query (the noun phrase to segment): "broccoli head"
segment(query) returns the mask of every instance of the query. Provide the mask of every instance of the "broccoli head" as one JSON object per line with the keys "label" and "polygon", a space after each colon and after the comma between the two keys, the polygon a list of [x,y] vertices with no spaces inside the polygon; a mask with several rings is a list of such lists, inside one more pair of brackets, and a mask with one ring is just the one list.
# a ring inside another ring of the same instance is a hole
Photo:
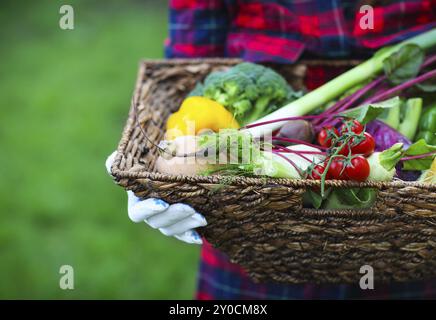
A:
{"label": "broccoli head", "polygon": [[271,69],[254,63],[245,62],[237,65],[224,71],[217,71],[208,75],[204,81],[203,85],[199,84],[194,90],[197,96],[200,92],[204,96],[214,100],[220,103],[233,113],[238,122],[242,125],[252,122],[273,111],[298,97],[298,95],[287,83],[283,77]]}

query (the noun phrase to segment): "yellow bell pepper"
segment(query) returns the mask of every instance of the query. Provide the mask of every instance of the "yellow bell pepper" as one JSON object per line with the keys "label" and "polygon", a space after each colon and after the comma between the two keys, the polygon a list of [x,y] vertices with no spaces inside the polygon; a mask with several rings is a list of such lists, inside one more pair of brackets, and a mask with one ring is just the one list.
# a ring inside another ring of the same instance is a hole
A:
{"label": "yellow bell pepper", "polygon": [[238,123],[230,112],[222,105],[210,99],[204,97],[192,96],[194,97],[189,97],[184,100],[179,110],[169,117],[166,126],[166,139],[171,140],[179,136],[192,135],[197,135],[200,131],[208,129],[217,132],[221,129],[229,128],[236,129],[240,127]]}

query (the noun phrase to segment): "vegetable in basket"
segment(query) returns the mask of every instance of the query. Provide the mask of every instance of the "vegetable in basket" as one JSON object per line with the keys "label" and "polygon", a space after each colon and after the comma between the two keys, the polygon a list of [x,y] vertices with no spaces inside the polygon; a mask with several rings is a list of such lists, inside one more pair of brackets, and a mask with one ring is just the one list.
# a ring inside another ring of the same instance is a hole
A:
{"label": "vegetable in basket", "polygon": [[[267,149],[267,144],[264,140],[259,145],[258,151],[254,154],[253,147],[257,142],[250,134],[245,131],[230,130],[200,137],[200,147],[205,148],[216,145],[217,141],[222,141],[222,138],[238,141],[238,161],[244,153],[253,155],[246,164],[237,161],[233,164],[223,166],[215,171],[248,175],[263,175],[280,178],[302,179],[308,176],[312,179],[321,180],[321,175],[325,181],[326,177],[337,179],[349,179],[359,181],[364,181],[369,177],[370,166],[364,155],[368,156],[373,153],[374,149],[373,138],[364,131],[364,127],[357,121],[345,122],[340,132],[330,143],[328,152],[324,152],[319,148],[326,148],[327,143],[317,148],[312,144],[304,142],[300,144],[286,147],[273,144],[271,150]],[[245,147],[241,143],[243,137],[249,144],[249,152],[240,151]],[[349,150],[346,154],[340,154],[345,147]],[[216,148],[226,152],[231,149]],[[277,139],[282,140],[277,137],[273,137],[273,141]]]}
{"label": "vegetable in basket", "polygon": [[210,130],[217,131],[223,128],[239,128],[238,122],[234,119],[233,115],[220,104],[210,99],[202,97],[188,97],[183,102],[179,110],[171,115],[167,121],[166,130],[166,139],[171,140],[180,136],[199,134],[202,130]]}
{"label": "vegetable in basket", "polygon": [[264,175],[275,178],[279,178],[300,179],[304,178],[304,171],[315,162],[318,162],[324,159],[325,157],[319,149],[305,145],[292,145],[287,148],[282,150],[283,152],[278,151],[276,152],[262,152],[261,157],[258,161],[254,163],[253,172],[254,175]]}
{"label": "vegetable in basket", "polygon": [[427,170],[424,171],[419,180],[421,182],[427,183],[431,183],[436,184],[436,158],[435,158],[432,163],[431,167]]}
{"label": "vegetable in basket", "polygon": [[367,180],[378,181],[389,181],[393,180],[396,172],[395,167],[398,162],[401,158],[401,153],[403,146],[400,142],[390,148],[382,152],[376,152],[371,155],[368,159],[371,169]]}
{"label": "vegetable in basket", "polygon": [[408,146],[411,144],[410,140],[396,130],[391,127],[383,122],[378,120],[373,120],[366,125],[367,132],[371,134],[377,142],[375,146],[375,151],[382,151],[387,149],[393,146],[394,144],[399,142],[405,144],[403,145]]}
{"label": "vegetable in basket", "polygon": [[191,175],[205,175],[218,173],[235,176],[266,176],[279,178],[304,179],[305,171],[312,163],[322,161],[326,156],[321,150],[311,146],[301,144],[287,147],[278,147],[271,150],[268,143],[254,139],[250,134],[233,129],[225,129],[217,133],[209,132],[199,136],[182,136],[170,141],[161,141],[160,145],[161,155],[157,158],[156,168],[160,173]]}
{"label": "vegetable in basket", "polygon": [[196,153],[199,149],[197,136],[188,136],[179,136],[172,140],[164,140],[159,143],[160,156],[156,160],[155,166],[157,171],[161,173],[176,175],[197,175],[204,171],[209,169],[209,165],[206,163],[199,163],[196,158],[197,154]]}
{"label": "vegetable in basket", "polygon": [[411,98],[406,101],[401,108],[402,119],[398,128],[398,131],[409,139],[412,140],[415,136],[418,128],[418,124],[420,120],[420,117],[422,109],[422,98]]}
{"label": "vegetable in basket", "polygon": [[312,142],[314,135],[314,131],[311,122],[303,120],[292,120],[294,121],[289,121],[284,124],[280,129],[276,135],[277,144],[281,145],[285,145],[297,144],[292,142],[288,139],[298,140],[306,142]]}
{"label": "vegetable in basket", "polygon": [[376,190],[369,188],[342,188],[331,191],[325,201],[318,204],[315,203],[315,207],[318,208],[322,207],[324,209],[361,209],[370,208],[374,204],[376,197]]}
{"label": "vegetable in basket", "polygon": [[[381,152],[391,147],[397,143],[402,143],[405,148],[406,148],[412,144],[411,141],[390,126],[379,120],[374,120],[367,124],[366,128],[369,133],[373,135],[374,139],[377,141],[375,149],[376,151]],[[396,167],[396,171],[395,173],[396,177],[402,180],[407,181],[414,181],[418,179],[420,175],[420,171],[406,171],[402,169],[402,165],[398,164]]]}
{"label": "vegetable in basket", "polygon": [[436,145],[436,103],[432,104],[434,105],[428,107],[423,113],[419,123],[419,130],[416,137],[416,140],[423,139],[429,144]]}
{"label": "vegetable in basket", "polygon": [[199,83],[188,96],[198,95],[206,97],[214,100],[226,107],[235,117],[241,125],[249,123],[276,110],[284,104],[288,102],[292,101],[301,96],[301,92],[295,92],[289,85],[284,78],[272,69],[256,64],[247,62],[243,62],[224,71],[218,71],[210,73],[206,78],[203,85]]}
{"label": "vegetable in basket", "polygon": [[270,142],[258,140],[246,132],[229,129],[200,137],[200,144],[201,148],[215,151],[217,159],[221,156],[229,159],[226,164],[219,166],[215,166],[215,169],[204,173],[225,173],[234,175],[255,176],[267,176],[277,178],[302,179],[304,176],[304,172],[313,162],[317,162],[323,160],[325,155],[321,150],[312,146],[301,144],[287,147],[275,146],[271,147]]}
{"label": "vegetable in basket", "polygon": [[418,124],[420,120],[421,113],[422,107],[422,98],[411,98],[404,101],[398,100],[399,104],[392,108],[388,109],[380,116],[378,118],[397,131],[406,137],[410,140],[414,138],[418,128]]}
{"label": "vegetable in basket", "polygon": [[[436,76],[436,70],[420,74],[424,68],[435,62],[435,57],[425,60],[423,50],[434,46],[435,29],[392,47],[382,49],[371,59],[310,93],[262,119],[251,124],[245,125],[240,132],[215,133],[212,137],[241,139],[245,135],[255,138],[266,130],[280,128],[280,123],[287,122],[272,136],[271,151],[262,149],[253,156],[247,164],[233,163],[229,166],[211,167],[206,172],[225,172],[229,174],[260,175],[298,179],[305,178],[321,180],[321,196],[325,196],[324,181],[330,179],[362,181],[389,181],[395,178],[395,164],[399,173],[407,171],[422,171],[429,167],[427,162],[433,159],[433,150],[410,145],[410,141],[420,129],[428,129],[428,123],[419,123],[423,98],[417,97],[394,96]],[[225,71],[213,72],[195,88],[193,94],[202,93],[205,97],[192,96],[186,99],[179,112],[171,116],[167,128],[182,128],[181,135],[186,134],[186,118],[196,123],[195,135],[203,129],[211,129],[216,132],[223,128],[237,128],[239,125],[229,125],[232,114],[242,125],[274,110],[279,101],[290,98],[292,91],[283,78],[270,69],[251,63],[241,63]],[[203,117],[201,107],[194,108],[191,117],[184,116],[189,101],[202,101],[206,99],[220,107],[203,108],[208,116]],[[382,165],[385,155],[392,153],[406,157],[417,157],[406,162],[396,158],[393,166]],[[296,116],[312,111],[342,94],[341,98],[319,115]],[[288,144],[294,144],[315,147],[317,150],[295,150]],[[311,143],[313,129],[318,131],[319,148]],[[323,156],[321,161],[310,159],[307,154]],[[383,68],[386,74],[372,80]],[[215,109],[225,116],[214,117]],[[398,142],[402,142],[400,151],[394,148]],[[421,157],[424,149],[428,151],[428,157]],[[211,152],[218,159],[224,154]],[[376,117],[392,126],[383,125]],[[326,88],[330,89],[335,96],[326,92]],[[418,148],[421,153],[409,152]],[[342,128],[337,127],[342,118]],[[406,173],[412,177],[418,173]],[[377,150],[383,152],[373,154]],[[226,159],[229,154],[224,152]]]}
{"label": "vegetable in basket", "polygon": [[[354,158],[339,159],[339,155],[346,156],[351,154],[369,156],[375,148],[383,151],[400,141],[404,143],[406,147],[410,145],[409,139],[413,139],[417,133],[420,121],[425,118],[425,114],[420,118],[422,107],[423,98],[413,96],[417,93],[413,89],[431,79],[436,78],[436,70],[426,71],[424,69],[436,62],[436,56],[431,56],[425,60],[423,50],[412,41],[397,46],[397,50],[383,49],[373,57],[373,62],[379,63],[385,68],[385,75],[370,81],[361,81],[368,83],[355,90],[348,90],[348,95],[337,101],[325,111],[320,114],[303,116],[294,116],[289,108],[273,120],[266,117],[242,128],[255,135],[268,132],[268,128],[274,129],[286,121],[310,120],[318,133],[318,143],[322,146],[331,149],[332,139],[338,140],[340,136],[338,129],[339,116],[356,119],[363,124],[368,124],[368,131],[380,129],[375,140],[369,132],[361,135],[359,143],[351,146],[344,142],[344,146],[338,151],[339,145],[335,145],[335,153],[325,165],[320,176],[322,181],[328,178],[339,179],[347,179],[346,170]],[[425,166],[410,166],[410,162],[401,161],[397,165],[397,173],[400,178],[406,180],[416,180]],[[395,177],[395,171],[392,167],[387,174],[381,177],[362,174],[352,177],[353,180],[363,181],[367,178],[384,181],[384,179],[391,180]],[[296,102],[306,101],[313,92],[290,104],[299,108],[304,107]],[[379,121],[374,121],[377,117],[388,123],[390,127]],[[424,126],[426,130],[432,121],[427,121]],[[433,45],[428,42],[422,46],[428,48]],[[423,155],[422,151],[412,156],[420,157]],[[426,35],[436,34],[436,29]],[[388,81],[396,86],[390,88]],[[398,94],[402,97],[389,98]],[[384,56],[382,60],[378,61],[380,55]],[[376,154],[371,160],[377,160]],[[389,55],[382,55],[389,50]],[[424,37],[414,39],[421,41]],[[357,104],[357,108],[349,109]],[[415,52],[420,57],[414,57]],[[429,159],[435,154],[431,153]],[[371,163],[377,164],[378,160]],[[273,113],[279,115],[279,111]],[[410,93],[414,94],[410,98]],[[424,42],[430,39],[426,38]]]}
{"label": "vegetable in basket", "polygon": [[371,172],[369,178],[374,181],[390,181],[393,179],[396,172],[395,168],[400,161],[403,165],[403,170],[429,170],[436,156],[436,146],[429,145],[422,139],[407,147],[402,143],[397,143],[382,152],[375,152],[371,157],[367,158],[371,165]]}
{"label": "vegetable in basket", "polygon": [[[340,159],[332,161],[327,173],[327,179],[331,178],[340,180],[347,179],[355,180],[359,181],[360,177],[366,177],[362,180],[375,181],[392,181],[396,174],[396,167],[399,162],[405,162],[408,168],[413,169],[427,167],[432,158],[434,158],[436,147],[429,146],[422,140],[407,148],[401,143],[397,143],[388,149],[381,152],[375,152],[365,160],[363,156],[356,156],[348,163]],[[308,190],[304,197],[305,204],[316,208],[333,209],[362,209],[371,207],[375,201],[376,195],[376,191],[370,188],[340,188],[338,189],[330,189],[320,193],[315,190]],[[426,171],[421,178],[422,182],[435,183],[434,172],[436,159],[434,159],[432,167]],[[321,174],[325,173],[326,164],[315,166],[315,170],[321,168]],[[317,180],[321,180],[321,175],[314,178],[312,173],[310,177]],[[427,157],[422,153],[429,151]],[[420,155],[413,156],[416,152]]]}

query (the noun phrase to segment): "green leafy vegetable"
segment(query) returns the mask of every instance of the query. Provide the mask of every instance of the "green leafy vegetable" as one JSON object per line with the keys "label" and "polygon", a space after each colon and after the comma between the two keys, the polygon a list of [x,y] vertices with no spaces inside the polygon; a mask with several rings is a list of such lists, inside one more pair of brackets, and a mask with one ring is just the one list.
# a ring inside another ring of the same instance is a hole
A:
{"label": "green leafy vegetable", "polygon": [[327,189],[323,198],[320,193],[313,190],[307,190],[304,195],[303,200],[305,207],[313,207],[316,209],[320,208],[332,210],[343,209],[363,209],[371,207],[374,203],[376,198],[376,190],[369,188],[353,188],[345,189],[343,188],[335,189]]}
{"label": "green leafy vegetable", "polygon": [[410,140],[412,140],[416,133],[420,119],[421,112],[422,108],[422,98],[412,98],[405,101],[399,100],[397,104],[390,108],[385,108],[377,118],[399,132]]}
{"label": "green leafy vegetable", "polygon": [[351,188],[347,189],[335,189],[327,198],[323,207],[326,209],[363,209],[371,207],[374,203],[376,198],[376,192],[374,189],[366,188]]}
{"label": "green leafy vegetable", "polygon": [[[436,151],[436,146],[427,144],[425,140],[421,139],[413,144],[404,152],[404,156],[409,157],[417,156],[431,153]],[[404,161],[403,166],[403,170],[425,170],[429,169],[436,154],[432,154],[427,157],[412,159]]]}
{"label": "green leafy vegetable", "polygon": [[403,143],[396,143],[390,148],[380,153],[378,157],[379,158],[379,162],[382,167],[388,171],[390,171],[395,168],[395,167],[402,157],[403,155]]}
{"label": "green leafy vegetable", "polygon": [[400,105],[398,105],[391,108],[383,110],[383,112],[376,118],[378,119],[385,123],[394,129],[397,130],[400,124],[400,118],[401,110]]}
{"label": "green leafy vegetable", "polygon": [[420,171],[429,169],[436,154],[436,146],[430,145],[427,144],[423,138],[417,142],[411,145],[405,151],[403,143],[396,143],[390,148],[382,152],[376,152],[369,157],[368,160],[371,170],[368,180],[375,181],[391,181],[395,173],[395,167],[401,160],[403,164],[403,170],[420,170]]}
{"label": "green leafy vegetable", "polygon": [[395,108],[399,108],[401,101],[399,97],[393,97],[393,98],[380,102],[367,104],[347,111],[342,113],[341,116],[352,118],[358,120],[360,123],[365,124],[375,119],[383,113],[386,109]]}
{"label": "green leafy vegetable", "polygon": [[415,44],[406,44],[397,51],[392,54],[383,60],[383,68],[386,75],[392,84],[396,85],[413,78],[417,76],[420,69],[420,67],[424,60],[424,50],[421,49],[421,47]]}
{"label": "green leafy vegetable", "polygon": [[322,204],[324,199],[323,198],[320,194],[310,189],[306,191],[303,197],[303,202],[305,206],[312,206],[317,209],[319,209],[320,208]]}

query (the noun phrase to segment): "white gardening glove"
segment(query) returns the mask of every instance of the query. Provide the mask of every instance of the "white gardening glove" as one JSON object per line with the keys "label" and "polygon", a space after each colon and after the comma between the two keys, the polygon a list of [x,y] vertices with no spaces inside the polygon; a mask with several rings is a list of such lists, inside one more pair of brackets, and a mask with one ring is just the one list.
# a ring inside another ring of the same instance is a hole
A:
{"label": "white gardening glove", "polygon": [[[151,198],[143,200],[139,198],[131,191],[127,191],[128,197],[128,214],[130,219],[134,222],[139,222],[143,221],[153,228],[158,229],[166,236],[173,236],[178,239],[187,243],[202,244],[202,240],[200,236],[194,229],[198,227],[205,226],[207,223],[205,218],[188,205],[180,203],[170,205],[161,199]],[[116,155],[116,150],[107,159],[105,164],[108,173],[111,174],[111,168]]]}

